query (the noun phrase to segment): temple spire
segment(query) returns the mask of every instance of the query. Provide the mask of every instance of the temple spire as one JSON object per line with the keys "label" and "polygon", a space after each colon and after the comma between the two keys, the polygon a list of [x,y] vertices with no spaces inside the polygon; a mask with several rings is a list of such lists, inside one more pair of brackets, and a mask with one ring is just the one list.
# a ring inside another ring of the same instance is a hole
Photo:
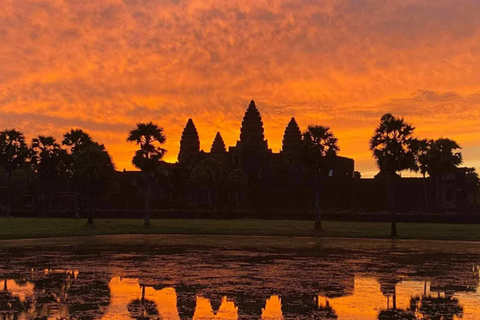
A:
{"label": "temple spire", "polygon": [[292,117],[285,130],[283,138],[282,149],[283,153],[287,155],[291,155],[296,152],[297,152],[302,140],[302,137],[300,129],[294,117]]}
{"label": "temple spire", "polygon": [[266,140],[264,140],[264,131],[263,124],[260,113],[256,107],[255,102],[252,100],[249,105],[243,118],[240,136],[240,141],[242,148],[261,151],[262,150],[267,150],[268,146]]}
{"label": "temple spire", "polygon": [[211,154],[224,154],[226,151],[225,144],[221,135],[218,131],[214,139],[211,149]]}
{"label": "temple spire", "polygon": [[178,163],[185,163],[197,156],[200,150],[200,142],[198,133],[191,117],[187,122],[185,127],[183,131],[180,143],[180,149],[178,157]]}

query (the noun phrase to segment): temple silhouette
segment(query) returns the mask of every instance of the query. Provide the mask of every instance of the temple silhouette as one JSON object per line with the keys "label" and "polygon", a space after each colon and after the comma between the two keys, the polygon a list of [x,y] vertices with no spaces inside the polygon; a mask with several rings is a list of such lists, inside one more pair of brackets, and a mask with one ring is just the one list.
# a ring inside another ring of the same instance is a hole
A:
{"label": "temple silhouette", "polygon": [[[152,218],[250,218],[273,219],[313,219],[315,204],[318,200],[323,219],[390,221],[387,213],[387,182],[384,174],[380,173],[374,178],[362,178],[360,173],[355,170],[355,161],[351,158],[336,155],[325,157],[321,167],[313,168],[308,155],[307,141],[294,117],[286,124],[280,152],[272,152],[264,133],[264,127],[260,111],[252,100],[246,110],[239,128],[239,140],[232,146],[226,146],[220,132],[212,132],[213,139],[210,150],[200,150],[200,138],[192,118],[187,120],[179,142],[178,162],[174,163],[161,162],[153,173],[147,189],[142,171],[115,171],[107,189],[92,202],[86,195],[76,193],[68,179],[64,179],[53,185],[48,199],[39,193],[34,173],[26,169],[18,170],[12,196],[12,214],[19,216],[36,216],[43,213],[48,201],[48,216],[69,217],[79,208],[80,214],[84,216],[91,207],[99,218],[142,217],[145,206],[145,195],[148,194]],[[471,168],[457,168],[452,171],[433,178],[395,176],[391,182],[391,203],[397,213],[413,213],[399,217],[403,221],[480,223],[477,201],[480,188],[467,178]],[[6,174],[0,174],[0,200],[6,203]]]}
{"label": "temple silhouette", "polygon": [[[188,166],[194,166],[200,162],[212,156],[225,160],[231,168],[241,168],[248,176],[250,182],[262,181],[266,180],[281,166],[294,167],[299,165],[294,160],[299,157],[302,135],[296,120],[292,118],[286,127],[282,143],[282,150],[278,153],[274,153],[268,146],[268,142],[265,138],[262,118],[253,100],[252,99],[244,115],[240,130],[240,137],[235,146],[231,146],[227,150],[220,132],[216,134],[209,153],[200,149],[200,139],[192,119],[188,119],[180,141],[180,149],[178,157],[178,164],[183,167]],[[350,179],[354,178],[354,159],[337,156],[328,172],[329,177],[338,177]]]}
{"label": "temple silhouette", "polygon": [[[200,138],[193,119],[188,119],[182,133],[177,163],[162,163],[153,197],[157,202],[153,204],[153,208],[169,210],[159,216],[186,217],[222,217],[226,214],[230,217],[287,218],[311,219],[314,201],[314,180],[312,172],[305,163],[302,146],[302,132],[294,117],[290,119],[284,131],[281,151],[277,153],[271,150],[265,137],[262,117],[253,99],[247,108],[240,126],[239,139],[234,146],[226,147],[220,131],[215,134],[209,151],[200,150]],[[385,180],[380,174],[375,178],[364,179],[359,172],[355,171],[355,161],[351,158],[335,155],[322,170],[320,182],[320,199],[322,210],[328,213],[342,213],[342,219],[354,219],[359,212],[379,212],[386,209],[386,195]],[[398,211],[423,211],[425,200],[425,189],[428,189],[433,204],[435,194],[433,181],[426,182],[420,178],[397,178],[395,182],[395,206]],[[445,178],[444,189],[444,209],[469,209],[476,200],[473,190],[468,190],[467,182],[463,180],[463,174],[460,167],[457,173]],[[124,171],[119,174],[115,208],[132,209],[132,196],[140,199],[143,192],[140,172]],[[242,214],[234,213],[241,210]]]}

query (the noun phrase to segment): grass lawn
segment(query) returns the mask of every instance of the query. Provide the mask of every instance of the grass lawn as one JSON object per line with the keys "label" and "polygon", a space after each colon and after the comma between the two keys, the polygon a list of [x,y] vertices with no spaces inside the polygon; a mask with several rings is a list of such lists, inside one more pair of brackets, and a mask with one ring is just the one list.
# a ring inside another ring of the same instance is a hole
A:
{"label": "grass lawn", "polygon": [[[184,219],[166,219],[152,220],[150,227],[143,227],[143,219],[96,219],[93,227],[86,226],[86,219],[28,218],[0,218],[0,239],[18,239],[98,235],[123,234],[176,234],[231,235],[282,236],[294,236],[307,237],[311,236],[334,237],[367,238],[389,238],[390,224],[381,222],[359,222],[323,221],[325,231],[317,235],[313,231],[313,221],[279,220],[260,220],[252,219],[230,220]],[[452,224],[402,223],[397,223],[399,238],[404,239],[458,240],[471,241],[480,241],[480,225]]]}

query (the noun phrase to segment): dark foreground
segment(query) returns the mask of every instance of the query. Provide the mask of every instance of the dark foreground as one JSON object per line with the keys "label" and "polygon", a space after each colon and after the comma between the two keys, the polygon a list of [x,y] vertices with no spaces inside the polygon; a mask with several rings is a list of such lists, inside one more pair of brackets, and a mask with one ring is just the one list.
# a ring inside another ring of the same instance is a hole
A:
{"label": "dark foreground", "polygon": [[[0,239],[17,239],[103,235],[126,234],[192,234],[215,235],[246,235],[269,236],[300,236],[307,237],[311,236],[332,237],[363,238],[390,238],[390,224],[386,222],[371,222],[323,221],[324,232],[317,234],[313,232],[313,221],[287,220],[268,220],[246,219],[225,220],[205,219],[154,219],[151,226],[144,228],[142,219],[96,219],[94,227],[87,227],[85,219],[53,218],[0,218]],[[451,224],[417,223],[398,223],[398,233],[400,239],[460,240],[467,241],[480,241],[480,224]]]}
{"label": "dark foreground", "polygon": [[0,275],[4,280],[0,290],[0,319],[171,319],[175,320],[206,319],[357,319],[480,319],[479,267],[480,263],[480,244],[465,242],[268,237],[151,235],[100,236],[54,239],[0,241]]}

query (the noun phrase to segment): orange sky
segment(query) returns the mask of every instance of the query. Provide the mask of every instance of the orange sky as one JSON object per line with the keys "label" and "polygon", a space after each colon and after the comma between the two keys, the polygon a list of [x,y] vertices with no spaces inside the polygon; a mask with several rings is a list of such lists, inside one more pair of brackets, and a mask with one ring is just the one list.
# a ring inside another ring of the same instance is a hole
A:
{"label": "orange sky", "polygon": [[132,169],[130,161],[136,147],[125,142],[129,130],[139,121],[153,121],[164,127],[167,137],[167,161],[176,161],[181,132],[188,118],[192,117],[199,131],[202,149],[208,151],[217,131],[221,132],[227,145],[234,145],[239,136],[240,123],[249,100],[254,99],[263,117],[267,139],[273,151],[279,151],[284,130],[291,116],[295,116],[303,130],[309,124],[329,125],[338,137],[342,155],[353,157],[362,176],[372,176],[377,172],[368,148],[368,140],[381,115],[387,111],[404,117],[415,125],[419,137],[437,138],[443,136],[455,139],[462,146],[466,165],[480,167],[480,4],[478,0],[453,1],[449,0],[228,0],[0,0],[0,127],[15,127],[24,132],[29,140],[36,134],[51,134],[58,138],[71,127],[81,127],[108,148],[118,169]]}

